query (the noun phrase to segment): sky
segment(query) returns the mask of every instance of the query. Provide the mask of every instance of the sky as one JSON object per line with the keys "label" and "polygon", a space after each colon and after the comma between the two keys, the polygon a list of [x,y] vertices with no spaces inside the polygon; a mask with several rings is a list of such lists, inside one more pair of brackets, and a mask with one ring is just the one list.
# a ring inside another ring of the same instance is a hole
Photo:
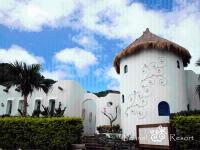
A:
{"label": "sky", "polygon": [[200,73],[200,68],[196,67],[195,63],[200,56],[200,0],[0,0],[0,63],[5,62],[13,62],[17,60],[31,64],[37,63],[41,64],[42,68],[41,72],[45,77],[57,80],[76,80],[88,91],[96,92],[109,89],[115,90],[119,90],[119,76],[113,67],[113,61],[116,55],[124,48],[141,35],[146,28],[149,28],[151,32],[176,43],[188,49],[192,56],[190,65],[184,69],[192,70],[197,73]]}

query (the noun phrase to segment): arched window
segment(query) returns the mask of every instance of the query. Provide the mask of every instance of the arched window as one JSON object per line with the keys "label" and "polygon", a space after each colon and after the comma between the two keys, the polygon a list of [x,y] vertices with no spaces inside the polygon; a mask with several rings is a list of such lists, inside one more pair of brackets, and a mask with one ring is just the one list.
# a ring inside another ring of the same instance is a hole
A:
{"label": "arched window", "polygon": [[8,99],[7,104],[6,114],[11,115],[12,109],[12,100],[9,100]]}
{"label": "arched window", "polygon": [[170,115],[170,111],[169,104],[167,102],[163,101],[159,103],[158,106],[158,112],[159,116],[169,116]]}
{"label": "arched window", "polygon": [[122,102],[123,104],[125,100],[124,99],[124,95],[122,95]]}
{"label": "arched window", "polygon": [[124,73],[127,73],[128,71],[128,66],[126,64],[124,67]]}
{"label": "arched window", "polygon": [[54,99],[50,99],[49,102],[50,113],[53,114],[53,113],[55,109],[55,100]]}
{"label": "arched window", "polygon": [[24,106],[23,108],[24,104],[24,100],[19,100],[18,107],[18,108],[22,113],[24,110]]}
{"label": "arched window", "polygon": [[41,100],[37,99],[35,102],[35,109],[33,110],[40,110],[41,104]]}
{"label": "arched window", "polygon": [[180,69],[180,63],[177,59],[177,68]]}

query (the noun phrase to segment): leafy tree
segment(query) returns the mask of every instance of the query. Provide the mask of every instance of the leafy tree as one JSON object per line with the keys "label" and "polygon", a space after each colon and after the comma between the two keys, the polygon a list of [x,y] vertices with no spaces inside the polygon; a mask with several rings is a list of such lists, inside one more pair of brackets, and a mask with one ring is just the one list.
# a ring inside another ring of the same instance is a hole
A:
{"label": "leafy tree", "polygon": [[9,89],[14,86],[19,91],[24,98],[24,103],[23,116],[26,116],[27,114],[27,110],[28,102],[27,104],[29,94],[33,94],[31,93],[35,90],[41,90],[41,89],[46,93],[48,93],[49,90],[56,81],[49,79],[45,79],[45,77],[40,74],[40,72],[41,66],[38,64],[27,65],[26,63],[18,62],[17,61],[14,63],[6,64],[5,63],[3,68],[5,69],[5,65],[6,66],[6,70],[1,70],[0,71],[4,72],[3,77],[0,81],[0,84],[6,87],[6,89]]}

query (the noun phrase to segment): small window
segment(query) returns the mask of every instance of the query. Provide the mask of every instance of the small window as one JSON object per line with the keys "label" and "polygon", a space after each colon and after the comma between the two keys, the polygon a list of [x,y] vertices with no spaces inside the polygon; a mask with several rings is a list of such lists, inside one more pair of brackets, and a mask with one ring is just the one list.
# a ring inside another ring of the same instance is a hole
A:
{"label": "small window", "polygon": [[19,100],[18,108],[23,114],[24,108],[24,100]]}
{"label": "small window", "polygon": [[127,73],[128,71],[128,66],[126,64],[124,67],[124,73]]}
{"label": "small window", "polygon": [[35,102],[35,106],[34,110],[40,110],[41,106],[41,100],[36,100]]}
{"label": "small window", "polygon": [[107,102],[107,107],[110,107],[114,104],[112,102]]}
{"label": "small window", "polygon": [[180,63],[177,59],[177,68],[180,69]]}
{"label": "small window", "polygon": [[82,117],[83,121],[85,118],[85,114],[86,110],[84,109],[82,109]]}
{"label": "small window", "polygon": [[122,95],[122,102],[123,104],[125,100],[124,99],[124,95]]}
{"label": "small window", "polygon": [[106,108],[104,108],[104,113],[106,113]]}
{"label": "small window", "polygon": [[163,101],[159,103],[158,106],[158,110],[159,116],[169,116],[170,115],[170,111],[169,104],[167,102]]}
{"label": "small window", "polygon": [[50,113],[53,114],[55,109],[55,101],[56,100],[53,99],[49,100],[49,103]]}
{"label": "small window", "polygon": [[190,106],[191,105],[187,104],[187,110],[190,111]]}
{"label": "small window", "polygon": [[6,113],[7,115],[11,115],[12,109],[12,100],[8,100],[7,102],[7,106]]}

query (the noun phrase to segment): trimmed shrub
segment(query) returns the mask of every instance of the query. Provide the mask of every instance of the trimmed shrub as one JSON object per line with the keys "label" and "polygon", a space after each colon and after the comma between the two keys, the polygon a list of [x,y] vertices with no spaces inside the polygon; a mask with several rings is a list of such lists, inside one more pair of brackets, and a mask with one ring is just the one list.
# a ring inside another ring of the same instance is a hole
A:
{"label": "trimmed shrub", "polygon": [[79,118],[73,118],[67,117],[55,118],[57,117],[51,118],[41,118],[21,117],[7,117],[3,118],[0,118],[0,148],[7,149],[19,149],[17,148],[26,149],[71,149],[71,144],[80,142],[80,138],[82,134],[83,130],[82,120]]}
{"label": "trimmed shrub", "polygon": [[113,125],[112,127],[109,125],[101,125],[103,126],[98,126],[97,129],[99,132],[100,133],[121,133],[120,125]]}
{"label": "trimmed shrub", "polygon": [[189,111],[183,111],[175,113],[170,114],[170,118],[173,118],[175,116],[197,116],[195,115],[199,116],[198,115],[200,116],[200,110],[191,110]]}
{"label": "trimmed shrub", "polygon": [[[175,143],[176,149],[200,149],[200,116],[173,116],[170,121],[175,134],[175,137],[179,137],[179,139],[176,139]],[[181,138],[183,139],[180,139]]]}

